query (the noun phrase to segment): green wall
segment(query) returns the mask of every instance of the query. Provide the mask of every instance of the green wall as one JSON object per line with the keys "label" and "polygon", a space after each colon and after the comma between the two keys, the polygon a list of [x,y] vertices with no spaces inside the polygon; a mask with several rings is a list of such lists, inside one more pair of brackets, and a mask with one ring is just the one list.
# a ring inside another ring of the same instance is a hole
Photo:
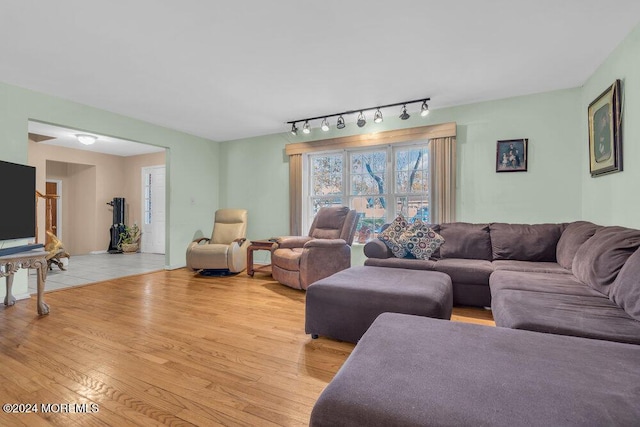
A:
{"label": "green wall", "polygon": [[[159,126],[36,92],[0,83],[0,159],[18,163],[27,163],[28,120],[35,120],[76,129],[163,147],[167,148],[167,254],[166,263],[169,268],[185,266],[185,249],[195,235],[210,235],[213,222],[213,212],[217,209],[220,185],[218,172],[219,144],[211,141]],[[14,286],[14,294],[19,295],[27,291],[25,279],[20,279]]]}
{"label": "green wall", "polygon": [[[640,181],[640,24],[629,35],[610,55],[607,59],[589,79],[583,87],[580,108],[580,125],[579,129],[581,138],[580,147],[580,174],[582,182],[582,218],[599,224],[618,225],[640,228],[640,193],[637,188]],[[588,105],[617,79],[622,80],[623,103],[622,126],[623,144],[623,172],[592,178],[589,173],[588,152],[588,130],[587,115]]]}
{"label": "green wall", "polygon": [[[640,27],[639,24],[612,53],[582,87],[434,110],[425,120],[414,112],[408,121],[402,121],[388,109],[383,124],[374,125],[369,117],[370,123],[362,129],[351,124],[341,131],[334,129],[326,133],[316,128],[308,135],[291,136],[283,124],[283,133],[221,143],[221,180],[220,205],[248,208],[249,212],[249,238],[261,238],[288,233],[288,160],[283,148],[289,143],[456,121],[458,136],[457,220],[472,222],[500,221],[530,223],[570,221],[583,219],[606,225],[622,225],[640,228],[640,197],[634,186],[640,179]],[[595,178],[590,178],[588,161],[587,109],[589,103],[617,78],[624,82],[623,131],[624,172]],[[495,148],[497,139],[529,138],[529,156],[528,173],[495,173]]]}
{"label": "green wall", "polygon": [[[579,117],[580,89],[572,89],[435,110],[425,119],[414,113],[409,120],[403,121],[396,117],[386,117],[382,124],[370,123],[362,129],[352,124],[340,131],[334,129],[327,133],[315,128],[308,137],[301,134],[295,137],[287,132],[221,143],[221,182],[226,183],[221,189],[220,202],[222,206],[241,207],[249,210],[249,238],[255,239],[288,234],[288,160],[283,151],[287,143],[356,134],[363,129],[369,132],[420,126],[453,121],[457,123],[458,176],[457,189],[457,220],[472,222],[498,221],[528,223],[571,221],[581,218],[580,186],[581,182],[579,154],[580,150]],[[496,143],[498,139],[529,138],[529,157],[528,172],[512,173],[495,173]],[[359,264],[364,260],[360,247],[355,247],[353,264]],[[242,169],[247,170],[245,174],[238,173]]]}

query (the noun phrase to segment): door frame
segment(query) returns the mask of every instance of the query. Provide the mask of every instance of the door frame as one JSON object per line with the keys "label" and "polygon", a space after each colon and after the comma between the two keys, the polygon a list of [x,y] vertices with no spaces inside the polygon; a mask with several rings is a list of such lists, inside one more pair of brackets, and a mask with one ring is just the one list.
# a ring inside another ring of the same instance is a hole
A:
{"label": "door frame", "polygon": [[[45,187],[47,182],[55,183],[57,187],[57,195],[58,197],[56,205],[57,210],[56,215],[56,234],[58,239],[62,241],[63,239],[62,217],[63,213],[62,201],[63,191],[63,181],[58,179],[50,179],[46,178],[45,181]],[[45,219],[45,229],[46,227],[46,217]],[[45,207],[45,215],[46,213],[46,205]],[[45,238],[46,241],[46,235]]]}
{"label": "door frame", "polygon": [[[146,219],[145,214],[145,195],[144,191],[146,184],[145,177],[148,173],[149,170],[154,169],[163,168],[165,173],[164,185],[165,199],[165,225],[162,230],[164,234],[164,249],[163,247],[165,258],[167,254],[167,212],[168,208],[167,187],[167,164],[163,164],[144,166],[141,169],[141,191],[140,195],[141,221],[141,230],[144,228]],[[142,247],[141,243],[141,252],[143,252]]]}

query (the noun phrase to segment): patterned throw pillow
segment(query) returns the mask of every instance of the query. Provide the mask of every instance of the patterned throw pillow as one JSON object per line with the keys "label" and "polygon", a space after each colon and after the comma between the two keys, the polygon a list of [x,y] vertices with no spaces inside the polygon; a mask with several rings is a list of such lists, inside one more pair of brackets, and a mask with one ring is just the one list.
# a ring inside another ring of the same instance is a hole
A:
{"label": "patterned throw pillow", "polygon": [[396,257],[403,258],[408,254],[407,250],[400,244],[399,240],[402,235],[408,228],[408,223],[402,214],[399,214],[393,222],[382,232],[378,236],[379,239],[383,241]]}
{"label": "patterned throw pillow", "polygon": [[427,260],[445,241],[443,237],[434,231],[427,225],[418,220],[405,231],[399,239],[399,243],[407,252],[412,254],[417,259]]}

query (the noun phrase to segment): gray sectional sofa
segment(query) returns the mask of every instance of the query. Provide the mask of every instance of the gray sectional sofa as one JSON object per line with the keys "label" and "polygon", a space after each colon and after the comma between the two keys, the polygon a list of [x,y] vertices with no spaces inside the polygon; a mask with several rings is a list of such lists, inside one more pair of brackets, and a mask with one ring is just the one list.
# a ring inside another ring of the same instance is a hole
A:
{"label": "gray sectional sofa", "polygon": [[375,239],[364,246],[367,266],[389,267],[441,271],[452,278],[454,305],[491,306],[497,326],[629,343],[640,344],[640,230],[614,226],[606,227],[583,221],[570,223],[552,224],[517,224],[495,223],[484,224],[452,223],[431,226],[446,240],[430,260],[396,258],[382,241]]}
{"label": "gray sectional sofa", "polygon": [[[440,271],[451,276],[454,303],[491,307],[497,328],[396,313],[381,313],[362,337],[347,360],[316,402],[310,420],[310,426],[467,426],[488,425],[569,426],[640,425],[640,258],[640,231],[622,227],[605,227],[580,221],[567,224],[478,224],[456,223],[432,226],[446,240],[432,259],[426,260],[395,258],[382,241],[376,240],[365,244],[366,266],[389,267]],[[379,281],[384,274],[376,271]]]}

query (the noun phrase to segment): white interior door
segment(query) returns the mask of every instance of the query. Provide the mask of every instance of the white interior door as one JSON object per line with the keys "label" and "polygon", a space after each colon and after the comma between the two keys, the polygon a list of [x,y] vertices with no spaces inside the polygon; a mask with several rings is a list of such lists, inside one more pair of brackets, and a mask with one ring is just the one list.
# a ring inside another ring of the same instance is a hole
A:
{"label": "white interior door", "polygon": [[142,216],[143,220],[141,242],[141,252],[165,254],[165,165],[145,167],[142,170]]}

